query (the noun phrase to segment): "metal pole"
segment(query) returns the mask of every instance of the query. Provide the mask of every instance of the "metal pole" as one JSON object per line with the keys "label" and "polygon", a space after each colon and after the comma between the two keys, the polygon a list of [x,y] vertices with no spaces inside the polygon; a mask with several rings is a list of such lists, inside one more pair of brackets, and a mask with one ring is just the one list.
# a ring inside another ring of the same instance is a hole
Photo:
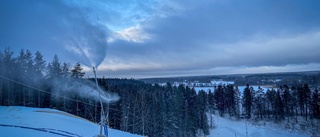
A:
{"label": "metal pole", "polygon": [[248,133],[247,126],[247,117],[246,119],[246,137],[248,137]]}
{"label": "metal pole", "polygon": [[105,137],[102,133],[103,126],[104,122],[104,112],[103,105],[101,97],[101,95],[98,85],[96,74],[96,69],[93,65],[93,72],[95,77],[96,87],[99,94],[99,98],[101,109],[100,125],[100,135],[99,133],[98,137]]}
{"label": "metal pole", "polygon": [[[107,113],[106,120],[109,122],[108,115],[109,117],[109,107],[110,101],[108,99],[107,106]],[[108,127],[109,125],[109,123],[107,123]]]}

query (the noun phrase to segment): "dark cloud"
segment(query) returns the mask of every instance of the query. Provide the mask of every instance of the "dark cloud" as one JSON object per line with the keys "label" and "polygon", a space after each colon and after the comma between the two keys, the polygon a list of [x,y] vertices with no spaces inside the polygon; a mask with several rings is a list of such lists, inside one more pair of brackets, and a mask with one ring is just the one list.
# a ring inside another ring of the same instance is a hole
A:
{"label": "dark cloud", "polygon": [[[0,5],[0,47],[9,46],[18,52],[21,47],[32,51],[39,50],[50,60],[55,53],[65,61],[80,62],[88,66],[101,64],[101,74],[124,77],[142,77],[174,75],[187,75],[229,73],[243,73],[247,71],[262,72],[293,69],[302,70],[305,66],[314,67],[319,66],[320,49],[320,2],[316,0],[311,0],[307,2],[300,0],[293,1],[289,0],[264,0],[260,1],[252,0],[244,1],[224,0],[206,0],[202,1],[188,0],[184,1],[174,0],[156,1],[158,0],[138,1],[127,0],[121,1],[87,1],[83,0],[75,1],[69,1],[57,0],[51,1],[31,0],[27,1],[19,0],[1,0]],[[304,67],[291,67],[296,65]],[[106,48],[108,44],[108,52]]]}
{"label": "dark cloud", "polygon": [[[179,5],[179,12],[169,16],[153,18],[142,23],[142,28],[145,33],[152,36],[151,40],[147,40],[143,43],[137,43],[121,40],[111,43],[110,52],[111,56],[116,57],[121,57],[124,61],[133,65],[144,67],[145,63],[149,61],[156,63],[154,70],[168,74],[172,74],[169,72],[185,72],[192,71],[197,72],[205,70],[210,73],[210,69],[225,67],[235,67],[286,66],[292,64],[301,64],[320,63],[318,59],[320,56],[318,48],[320,48],[319,34],[320,26],[320,16],[316,16],[320,11],[320,3],[317,1],[304,2],[306,1],[251,1],[247,2],[237,1],[216,1],[204,3],[199,3],[195,1],[189,1],[187,2],[174,2],[175,5]],[[144,69],[140,70],[132,70],[135,74],[139,73],[148,75]],[[116,63],[108,65],[118,65]]]}

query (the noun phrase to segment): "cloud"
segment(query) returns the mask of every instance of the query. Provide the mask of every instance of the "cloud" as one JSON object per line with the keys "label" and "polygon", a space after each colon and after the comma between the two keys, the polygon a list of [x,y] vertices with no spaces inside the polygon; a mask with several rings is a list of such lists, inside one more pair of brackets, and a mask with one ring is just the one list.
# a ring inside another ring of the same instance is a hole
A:
{"label": "cloud", "polygon": [[139,26],[134,26],[125,29],[118,32],[114,32],[113,35],[114,36],[109,37],[109,39],[108,41],[112,43],[113,42],[116,40],[123,40],[136,43],[142,43],[146,40],[147,40],[151,38],[151,36],[142,31],[141,27]]}
{"label": "cloud", "polygon": [[[218,71],[209,71],[218,68],[230,68],[237,70],[239,67],[239,73],[244,73],[242,68],[246,67],[264,70],[262,66],[269,67],[276,71],[277,66],[281,67],[294,65],[319,64],[319,51],[320,45],[319,36],[320,28],[318,24],[320,23],[320,17],[315,15],[318,10],[317,1],[313,1],[309,3],[304,3],[299,1],[291,2],[263,1],[261,2],[251,1],[247,3],[232,1],[216,1],[199,3],[191,0],[185,3],[178,1],[171,1],[164,9],[165,16],[158,16],[145,21],[140,24],[141,32],[151,35],[151,39],[147,39],[142,43],[138,44],[129,40],[119,39],[110,43],[110,50],[109,57],[104,65],[115,74],[140,74],[146,76],[160,73],[163,75],[179,74],[184,75],[202,73],[214,74]],[[167,11],[172,11],[174,14],[168,14]],[[226,69],[225,73],[232,71]],[[249,72],[253,69],[245,69]]]}
{"label": "cloud", "polygon": [[86,66],[100,65],[98,74],[118,77],[140,77],[182,75],[213,74],[218,73],[246,73],[243,71],[277,71],[278,67],[283,68],[290,68],[300,70],[296,67],[289,67],[297,65],[314,67],[320,64],[319,58],[320,16],[318,17],[320,1],[312,0],[308,2],[300,1],[286,1],[266,0],[260,1],[250,0],[246,2],[230,0],[205,0],[201,1],[189,0],[184,1],[176,0],[159,0],[137,1],[128,0],[118,1],[106,1],[100,0],[89,2],[84,0],[70,1],[59,0],[51,1],[32,0],[28,1],[10,1],[2,0],[0,4],[0,46],[12,46],[16,52],[22,47],[33,51],[38,50],[50,59],[56,53],[62,61],[80,62]]}

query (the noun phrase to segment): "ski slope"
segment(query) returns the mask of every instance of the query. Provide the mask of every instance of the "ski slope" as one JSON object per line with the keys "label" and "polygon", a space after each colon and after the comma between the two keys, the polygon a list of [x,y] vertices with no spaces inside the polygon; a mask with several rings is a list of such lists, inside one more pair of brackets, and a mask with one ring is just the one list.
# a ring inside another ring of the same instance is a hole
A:
{"label": "ski slope", "polygon": [[[35,108],[12,106],[7,107],[5,106],[0,106],[0,136],[3,137],[93,137],[99,133],[99,127],[98,125],[87,120],[70,114],[68,113],[52,109],[42,108]],[[109,137],[140,137],[142,136],[135,135],[120,131],[109,128]]]}
{"label": "ski slope", "polygon": [[[310,137],[311,135],[302,134],[298,133],[290,133],[289,131],[279,128],[273,127],[269,125],[263,126],[257,126],[249,124],[250,123],[246,124],[246,121],[244,120],[236,121],[238,120],[232,120],[227,118],[223,118],[219,116],[213,115],[214,121],[215,119],[216,128],[210,131],[210,137],[247,137],[245,136],[249,137]],[[246,126],[247,124],[247,135],[246,133]]]}

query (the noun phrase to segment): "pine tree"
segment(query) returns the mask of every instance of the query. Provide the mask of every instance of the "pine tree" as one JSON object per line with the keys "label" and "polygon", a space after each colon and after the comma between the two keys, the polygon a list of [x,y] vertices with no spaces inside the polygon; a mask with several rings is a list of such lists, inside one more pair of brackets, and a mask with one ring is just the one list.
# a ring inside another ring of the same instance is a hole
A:
{"label": "pine tree", "polygon": [[47,68],[48,72],[47,75],[48,79],[51,79],[52,80],[61,78],[62,73],[61,64],[59,61],[59,59],[57,55],[54,55],[54,57],[51,63],[48,64]]}
{"label": "pine tree", "polygon": [[58,109],[62,108],[62,103],[58,100],[60,100],[61,91],[62,93],[61,87],[55,86],[55,84],[59,85],[62,79],[61,78],[62,74],[61,63],[60,63],[57,55],[54,55],[54,57],[51,63],[48,64],[47,68],[47,72],[46,76],[48,81],[49,81],[48,85],[49,85],[51,91],[55,93],[54,95],[50,97],[51,96],[46,96],[45,99],[45,103],[49,102],[51,103],[49,104],[54,106],[54,108]]}
{"label": "pine tree", "polygon": [[[2,54],[2,64],[0,70],[1,68],[1,76],[3,76],[9,78],[14,78],[14,77],[17,73],[16,59],[13,56],[13,52],[9,49],[11,48],[5,48],[4,52]],[[1,94],[2,100],[2,104],[5,105],[14,105],[14,101],[15,97],[13,90],[15,86],[11,82],[7,81],[3,81],[1,85],[1,89],[2,95]]]}
{"label": "pine tree", "polygon": [[258,87],[258,89],[253,99],[254,105],[254,109],[257,116],[258,118],[259,116],[261,120],[262,119],[264,114],[265,104],[265,93],[264,93],[262,88],[260,87]]}
{"label": "pine tree", "polygon": [[296,87],[294,86],[292,86],[291,89],[291,94],[290,92],[291,96],[290,94],[291,98],[291,105],[290,105],[292,113],[294,113],[295,117],[295,121],[298,122],[298,110],[299,106],[298,99],[298,92]]}
{"label": "pine tree", "polygon": [[304,94],[305,96],[304,91],[302,85],[299,85],[298,88],[298,98],[300,113],[300,115],[303,115],[304,109],[305,108],[304,104],[305,100],[305,98]]}
{"label": "pine tree", "polygon": [[71,71],[71,77],[78,79],[78,78],[82,78],[85,74],[85,72],[82,72],[83,68],[81,66],[79,62],[77,63],[76,64]]}
{"label": "pine tree", "polygon": [[276,95],[275,102],[276,117],[276,120],[282,120],[284,117],[284,106],[281,98],[280,91],[281,90],[278,90]]}
{"label": "pine tree", "polygon": [[205,91],[201,90],[201,92],[200,90],[197,97],[198,99],[198,103],[199,109],[198,114],[199,112],[198,116],[199,115],[198,127],[204,135],[209,135],[209,128],[208,121],[206,113],[207,101],[207,95]]}
{"label": "pine tree", "polygon": [[38,78],[42,78],[44,74],[44,71],[46,64],[45,62],[47,61],[43,60],[43,56],[42,55],[38,50],[35,54],[34,60],[35,66],[34,64],[36,74],[40,77]]}
{"label": "pine tree", "polygon": [[224,115],[225,107],[226,103],[225,105],[225,93],[223,88],[220,84],[218,87],[218,88],[215,89],[214,94],[214,98],[216,102],[215,103],[219,112],[219,115],[222,116]]}
{"label": "pine tree", "polygon": [[228,112],[228,113],[230,116],[234,116],[234,106],[235,108],[234,104],[235,106],[234,101],[234,97],[233,86],[229,85],[228,84],[226,88],[225,86],[225,100],[226,108]]}
{"label": "pine tree", "polygon": [[[26,72],[25,72],[27,77],[28,78],[24,79],[28,81],[24,82],[30,85],[35,86],[37,82],[33,80],[36,80],[34,79],[33,79],[35,70],[34,69],[33,63],[34,65],[32,53],[28,50],[26,50]],[[27,106],[31,106],[33,107],[37,105],[33,103],[36,102],[34,101],[36,97],[34,93],[35,93],[35,90],[33,89],[27,88]]]}
{"label": "pine tree", "polygon": [[309,84],[304,84],[304,88],[303,86],[305,101],[304,100],[305,108],[305,112],[306,116],[305,114],[306,121],[307,120],[309,112],[308,114],[308,110],[311,110],[310,106],[311,102],[311,91],[308,85]]}
{"label": "pine tree", "polygon": [[208,103],[209,117],[210,123],[209,121],[210,128],[213,128],[214,127],[213,123],[214,125],[214,121],[212,116],[214,113],[215,104],[214,95],[209,88],[208,97]]}
{"label": "pine tree", "polygon": [[244,88],[243,97],[243,105],[245,108],[246,117],[249,118],[251,118],[252,100],[252,94],[249,88],[249,87],[248,83],[245,89]]}
{"label": "pine tree", "polygon": [[26,70],[25,71],[26,75],[29,79],[26,80],[32,80],[30,79],[34,77],[34,72],[35,72],[33,64],[34,64],[32,53],[28,50],[26,50],[26,67],[25,65],[26,69],[25,67]]}
{"label": "pine tree", "polygon": [[70,65],[67,63],[63,63],[62,68],[62,77],[65,78],[69,78],[71,76],[70,69]]}
{"label": "pine tree", "polygon": [[209,88],[208,95],[208,100],[209,110],[212,114],[213,112],[213,111],[216,105],[215,104],[214,95]]}
{"label": "pine tree", "polygon": [[313,117],[319,119],[320,119],[320,104],[319,93],[318,89],[315,89],[312,96],[312,105]]}
{"label": "pine tree", "polygon": [[[16,72],[17,72],[14,78],[14,79],[30,85],[34,86],[36,82],[34,80],[36,79],[33,79],[34,75],[33,58],[33,57],[30,51],[28,50],[21,49],[19,54],[17,58],[16,67]],[[16,100],[19,102],[16,102],[16,105],[31,106],[35,106],[34,101],[35,95],[32,89],[29,88],[20,84],[17,84],[14,89]]]}
{"label": "pine tree", "polygon": [[309,107],[311,100],[311,92],[309,88],[308,84],[304,84],[303,86],[301,85],[299,85],[298,90],[298,100],[300,108],[300,112],[302,116],[304,114],[307,121],[308,115],[308,110],[310,106]]}
{"label": "pine tree", "polygon": [[188,122],[189,126],[187,130],[189,132],[188,136],[192,136],[192,137],[196,136],[197,130],[198,129],[197,122],[199,117],[198,112],[198,106],[197,95],[195,89],[193,89],[195,88],[191,89],[191,93],[190,97],[188,101],[189,106],[188,110],[190,110],[189,113],[190,118],[189,119],[190,121]]}
{"label": "pine tree", "polygon": [[[0,78],[0,105],[4,105],[3,99],[4,101],[3,95],[4,97],[3,92],[4,94],[3,89],[3,80],[4,79]],[[4,70],[3,71],[4,67],[3,58],[3,54],[1,50],[0,51],[0,76],[3,76],[3,72]]]}
{"label": "pine tree", "polygon": [[276,114],[274,113],[276,112],[275,109],[275,102],[274,104],[275,100],[274,102],[276,95],[276,91],[274,89],[268,90],[266,93],[266,98],[268,109],[267,107],[268,113],[268,118],[269,118],[271,114],[274,118]]}
{"label": "pine tree", "polygon": [[289,117],[289,115],[290,117],[292,113],[290,107],[292,104],[291,99],[292,101],[291,93],[290,95],[289,87],[286,85],[283,86],[284,90],[283,88],[283,93],[282,97],[284,108],[284,112],[285,116]]}
{"label": "pine tree", "polygon": [[[175,96],[174,107],[175,108],[174,111],[174,115],[176,116],[175,121],[175,126],[179,128],[176,130],[183,130],[183,123],[180,121],[183,121],[183,114],[184,116],[183,110],[184,102],[183,93],[184,89],[183,85],[179,85],[179,86],[175,88],[174,92]],[[182,136],[182,133],[177,131],[176,136]]]}
{"label": "pine tree", "polygon": [[234,91],[234,96],[235,108],[234,112],[235,110],[235,115],[238,119],[240,116],[240,106],[241,108],[240,104],[241,106],[240,99],[240,95],[241,97],[240,92],[237,86],[236,87]]}
{"label": "pine tree", "polygon": [[[29,78],[31,77],[28,77],[26,71],[27,73],[27,59],[26,54],[24,49],[21,49],[17,58],[17,70],[18,79],[16,80],[23,81],[21,80],[30,81]],[[19,91],[17,94],[18,105],[21,105],[26,106],[27,90],[27,88],[26,87],[22,85],[19,85],[17,86]]]}

